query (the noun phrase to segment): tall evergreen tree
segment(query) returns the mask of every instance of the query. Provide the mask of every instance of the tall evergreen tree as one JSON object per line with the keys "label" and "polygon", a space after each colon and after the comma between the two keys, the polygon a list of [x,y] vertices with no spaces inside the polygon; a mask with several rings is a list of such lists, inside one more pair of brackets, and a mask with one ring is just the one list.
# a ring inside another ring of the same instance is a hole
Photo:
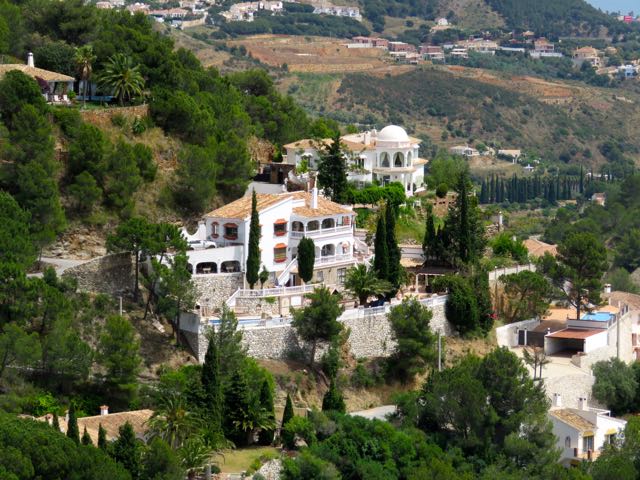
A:
{"label": "tall evergreen tree", "polygon": [[76,411],[75,403],[71,401],[70,407],[68,413],[68,419],[66,436],[72,439],[76,444],[80,443],[79,427],[78,427]]}
{"label": "tall evergreen tree", "polygon": [[286,401],[282,419],[281,426],[282,427],[290,420],[294,417],[294,413],[292,400],[290,395],[291,394],[287,393]]}
{"label": "tall evergreen tree", "polygon": [[[260,395],[260,407],[265,410],[269,418],[275,426],[275,416],[274,405],[273,390],[271,385],[267,378],[265,378],[262,384]],[[258,443],[267,446],[273,443],[275,434],[275,430],[271,428],[265,428],[260,431],[258,439]]]}
{"label": "tall evergreen tree", "polygon": [[345,201],[348,188],[346,163],[342,153],[340,134],[336,131],[331,143],[323,148],[318,165],[318,180],[320,185],[323,189],[325,195],[329,197],[334,201],[339,203]]}
{"label": "tall evergreen tree", "polygon": [[428,204],[426,218],[425,233],[422,246],[425,258],[428,260],[435,255],[436,251],[435,245],[437,240],[436,233],[433,210],[432,204]]}
{"label": "tall evergreen tree", "polygon": [[346,407],[343,396],[338,387],[336,386],[335,379],[332,379],[328,390],[325,394],[323,398],[322,407],[322,411],[335,411],[339,413],[346,413]]}
{"label": "tall evergreen tree", "polygon": [[106,452],[108,448],[108,444],[106,435],[106,431],[100,422],[98,432],[98,448]]}
{"label": "tall evergreen tree", "polygon": [[383,207],[379,211],[376,229],[374,243],[374,268],[379,279],[386,280],[389,276],[389,257],[387,240],[386,236],[387,232],[385,217],[386,216]]}
{"label": "tall evergreen tree", "polygon": [[119,428],[119,435],[116,441],[113,442],[112,454],[114,459],[119,463],[123,465],[126,470],[128,470],[131,475],[132,480],[136,480],[140,478],[141,467],[140,463],[139,446],[132,426],[128,421]]}
{"label": "tall evergreen tree", "polygon": [[582,165],[581,166],[580,170],[579,189],[579,193],[582,195],[584,192],[584,173]]}
{"label": "tall evergreen tree", "polygon": [[246,266],[246,280],[252,290],[259,279],[259,272],[261,261],[260,249],[259,247],[261,232],[260,233],[259,214],[257,208],[257,196],[254,189],[252,193],[251,214],[249,231],[248,252]]}
{"label": "tall evergreen tree", "polygon": [[246,431],[243,427],[248,416],[251,406],[251,402],[247,380],[243,371],[238,369],[232,376],[227,390],[225,393],[225,405],[226,409],[224,419],[224,427],[225,437],[229,438],[237,445],[245,445],[249,443],[246,437]]}
{"label": "tall evergreen tree", "polygon": [[485,178],[482,179],[481,186],[480,199],[480,203],[485,204],[489,203],[488,202],[488,190],[487,183]]}
{"label": "tall evergreen tree", "polygon": [[222,424],[224,403],[224,399],[220,367],[220,354],[215,331],[212,327],[207,333],[208,341],[208,345],[204,361],[201,372],[201,382],[204,393],[205,405],[204,404],[207,420],[207,430],[211,435],[216,436],[222,432]]}
{"label": "tall evergreen tree", "polygon": [[298,266],[298,273],[301,279],[306,283],[310,281],[313,277],[315,258],[315,244],[312,238],[303,237],[298,244],[297,256]]}
{"label": "tall evergreen tree", "polygon": [[81,439],[81,443],[84,445],[93,445],[93,443],[85,425],[83,434]]}
{"label": "tall evergreen tree", "polygon": [[458,244],[458,256],[463,263],[467,263],[472,260],[473,254],[471,245],[472,243],[472,235],[469,214],[469,199],[467,178],[463,176],[459,181],[457,188],[458,195],[456,201],[456,206],[458,214],[457,236]]}
{"label": "tall evergreen tree", "polygon": [[54,413],[53,415],[52,426],[56,431],[60,431],[59,419],[57,413]]}
{"label": "tall evergreen tree", "polygon": [[386,221],[386,238],[388,259],[388,275],[386,279],[393,285],[394,289],[389,295],[394,295],[399,288],[401,283],[402,269],[400,264],[401,252],[397,242],[395,230],[395,214],[391,206],[388,202],[385,209]]}

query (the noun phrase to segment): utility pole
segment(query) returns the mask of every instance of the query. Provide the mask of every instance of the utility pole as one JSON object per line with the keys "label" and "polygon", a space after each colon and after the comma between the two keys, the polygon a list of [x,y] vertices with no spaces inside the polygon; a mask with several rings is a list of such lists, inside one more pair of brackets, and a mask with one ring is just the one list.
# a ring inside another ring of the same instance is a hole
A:
{"label": "utility pole", "polygon": [[123,301],[122,296],[119,296],[119,316],[122,316],[123,314]]}
{"label": "utility pole", "polygon": [[442,357],[441,353],[442,348],[441,343],[441,333],[439,330],[438,333],[437,341],[438,347],[438,372],[442,371]]}

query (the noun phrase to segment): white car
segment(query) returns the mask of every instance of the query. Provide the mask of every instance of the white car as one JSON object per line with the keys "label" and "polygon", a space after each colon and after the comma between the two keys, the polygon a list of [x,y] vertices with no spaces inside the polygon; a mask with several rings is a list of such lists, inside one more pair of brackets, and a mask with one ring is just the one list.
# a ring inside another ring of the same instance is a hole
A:
{"label": "white car", "polygon": [[188,250],[201,249],[206,249],[217,248],[217,246],[215,242],[206,240],[191,240],[187,242],[188,246]]}

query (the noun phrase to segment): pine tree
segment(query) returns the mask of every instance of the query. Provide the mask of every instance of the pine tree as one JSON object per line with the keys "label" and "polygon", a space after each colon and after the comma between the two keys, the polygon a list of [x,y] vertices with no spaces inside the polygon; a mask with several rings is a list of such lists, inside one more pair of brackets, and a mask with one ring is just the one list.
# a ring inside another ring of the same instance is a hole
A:
{"label": "pine tree", "polygon": [[386,236],[387,232],[385,217],[386,216],[383,208],[381,208],[379,212],[374,242],[374,269],[376,272],[379,279],[387,280],[389,276],[389,255]]}
{"label": "pine tree", "polygon": [[138,479],[140,475],[140,460],[138,443],[132,425],[128,422],[127,422],[119,428],[119,436],[117,440],[113,442],[113,446],[112,450],[114,459],[124,467],[131,475],[132,479]]}
{"label": "pine tree", "polygon": [[281,428],[282,427],[290,420],[294,417],[294,413],[292,400],[289,393],[287,393],[287,396],[281,424]]}
{"label": "pine tree", "polygon": [[81,440],[81,443],[84,445],[93,445],[93,443],[89,434],[88,433],[86,426],[85,425],[84,430]]}
{"label": "pine tree", "polygon": [[[274,401],[272,388],[270,382],[265,378],[262,384],[260,395],[260,407],[264,409],[271,420],[275,421]],[[271,429],[264,429],[259,432],[258,441],[259,444],[267,446],[273,443],[275,435],[275,430]]]}
{"label": "pine tree", "polygon": [[467,263],[472,260],[472,250],[471,245],[472,241],[471,234],[472,236],[469,219],[469,202],[467,186],[467,180],[466,176],[462,176],[459,181],[457,188],[458,197],[457,195],[456,207],[458,211],[459,219],[457,235],[458,245],[458,256],[463,263]]}
{"label": "pine tree", "polygon": [[395,215],[391,205],[388,202],[385,211],[386,219],[386,236],[388,259],[388,275],[387,279],[393,286],[395,290],[389,293],[389,296],[393,296],[399,288],[401,283],[402,269],[400,262],[401,258],[401,252],[397,242],[395,230]]}
{"label": "pine tree", "polygon": [[341,413],[346,413],[346,407],[342,393],[340,391],[336,385],[334,380],[332,379],[328,390],[325,394],[323,398],[322,407],[322,411],[335,411]]}
{"label": "pine tree", "polygon": [[310,281],[313,277],[315,258],[315,244],[312,238],[303,237],[298,244],[297,256],[298,266],[298,273],[301,279],[306,283]]}
{"label": "pine tree", "polygon": [[108,448],[108,444],[106,435],[106,431],[103,427],[101,423],[99,424],[98,435],[98,448],[106,452]]}
{"label": "pine tree", "polygon": [[60,431],[59,419],[57,413],[54,413],[53,415],[52,426],[56,431]]}
{"label": "pine tree", "polygon": [[257,209],[257,198],[255,190],[252,191],[252,200],[251,215],[249,231],[248,252],[246,264],[246,279],[251,289],[253,289],[259,278],[259,271],[261,260],[259,242],[260,244],[260,232],[259,215]]}
{"label": "pine tree", "polygon": [[70,438],[79,445],[80,442],[80,438],[78,425],[77,420],[75,404],[74,402],[71,402],[70,407],[68,413],[68,420],[66,436]]}
{"label": "pine tree", "polygon": [[215,435],[222,432],[222,425],[224,398],[222,387],[220,368],[220,355],[214,329],[212,327],[208,332],[208,345],[204,361],[201,372],[201,382],[204,393],[205,405],[204,405],[207,418],[208,431]]}

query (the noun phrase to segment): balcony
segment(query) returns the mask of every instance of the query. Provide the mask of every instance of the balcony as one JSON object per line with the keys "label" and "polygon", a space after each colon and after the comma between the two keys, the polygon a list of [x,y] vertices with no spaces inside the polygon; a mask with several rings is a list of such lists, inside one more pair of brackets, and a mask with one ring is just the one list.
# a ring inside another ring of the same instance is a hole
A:
{"label": "balcony", "polygon": [[336,263],[351,262],[356,260],[353,254],[350,253],[346,254],[342,254],[329,256],[325,256],[317,257],[315,260],[314,266],[324,265]]}
{"label": "balcony", "polygon": [[351,232],[353,227],[350,225],[345,226],[341,226],[321,229],[308,231],[291,231],[289,236],[293,239],[298,239],[306,236],[308,238],[317,238],[322,236],[334,234],[339,233],[347,233]]}

